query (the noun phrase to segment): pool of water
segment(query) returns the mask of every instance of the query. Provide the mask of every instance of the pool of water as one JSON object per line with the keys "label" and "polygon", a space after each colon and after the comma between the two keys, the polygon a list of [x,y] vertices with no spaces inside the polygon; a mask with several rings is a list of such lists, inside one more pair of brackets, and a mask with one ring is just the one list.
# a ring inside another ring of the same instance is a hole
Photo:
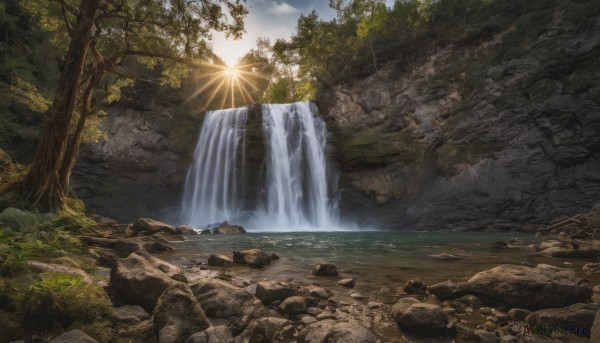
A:
{"label": "pool of water", "polygon": [[[231,273],[242,274],[251,279],[267,279],[284,280],[295,279],[318,280],[323,283],[323,278],[315,278],[309,273],[313,264],[321,262],[332,262],[338,266],[341,276],[355,276],[359,282],[376,283],[383,286],[398,287],[398,282],[418,278],[429,283],[441,281],[448,279],[459,280],[466,279],[475,273],[495,266],[502,263],[545,263],[560,265],[564,262],[560,260],[531,256],[532,249],[528,246],[539,240],[531,234],[517,233],[447,232],[369,232],[322,232],[264,233],[250,233],[243,235],[209,235],[187,236],[185,242],[175,243],[177,252],[169,257],[172,263],[183,265],[188,260],[206,263],[210,254],[223,254],[231,256],[233,251],[254,248],[279,255],[281,258],[265,268],[258,270],[241,267],[233,267]],[[452,261],[439,260],[429,256],[444,253],[464,256],[462,260]],[[493,243],[501,240],[517,242],[505,249],[495,249]]]}

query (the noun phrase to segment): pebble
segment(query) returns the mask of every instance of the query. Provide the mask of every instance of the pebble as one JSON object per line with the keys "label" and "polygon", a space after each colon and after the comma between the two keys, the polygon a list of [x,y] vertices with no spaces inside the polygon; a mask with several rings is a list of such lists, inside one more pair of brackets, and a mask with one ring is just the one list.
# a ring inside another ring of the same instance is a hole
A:
{"label": "pebble", "polygon": [[363,300],[368,298],[369,297],[359,292],[355,292],[350,294],[351,297],[358,300]]}
{"label": "pebble", "polygon": [[371,309],[376,309],[381,307],[382,305],[382,303],[378,302],[370,302],[366,305]]}

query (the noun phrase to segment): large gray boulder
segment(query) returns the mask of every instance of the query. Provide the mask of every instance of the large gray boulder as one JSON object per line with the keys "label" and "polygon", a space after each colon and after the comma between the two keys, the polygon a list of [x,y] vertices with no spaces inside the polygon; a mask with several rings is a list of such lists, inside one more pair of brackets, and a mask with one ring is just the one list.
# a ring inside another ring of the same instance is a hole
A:
{"label": "large gray boulder", "polygon": [[334,320],[321,320],[308,325],[298,334],[297,342],[300,343],[379,343],[382,341],[374,334],[354,321],[348,322],[338,322]]}
{"label": "large gray boulder", "polygon": [[233,260],[229,257],[225,255],[211,254],[208,260],[208,264],[209,266],[228,267],[233,265],[234,264]]}
{"label": "large gray boulder", "polygon": [[99,342],[92,338],[82,331],[78,329],[75,329],[62,334],[59,336],[49,341],[49,343],[97,343]]}
{"label": "large gray boulder", "polygon": [[578,284],[577,276],[572,269],[556,267],[544,264],[540,264],[533,268],[526,266],[505,264],[479,273],[470,278],[467,283],[467,292],[472,294],[481,295],[495,300],[504,302],[512,306],[535,310],[551,307],[562,307],[580,302],[584,302],[590,298],[592,292],[586,287]]}
{"label": "large gray boulder", "polygon": [[171,225],[164,223],[148,218],[140,218],[134,222],[131,228],[132,232],[136,234],[145,233],[143,234],[150,235],[155,234],[160,232],[172,235],[181,234],[182,231],[176,228]]}
{"label": "large gray boulder", "polygon": [[193,334],[201,331],[207,329],[210,325],[204,312],[195,298],[189,286],[180,282],[171,286],[160,296],[154,312],[154,324],[155,330],[158,335],[159,343],[179,343],[184,342],[187,338]]}
{"label": "large gray boulder", "polygon": [[[119,258],[111,270],[110,283],[110,290],[111,296],[119,302],[132,305],[140,305],[147,311],[152,311],[158,299],[165,290],[178,282],[165,273],[164,270],[168,272],[173,270],[159,263],[153,259],[138,253],[133,253],[126,258]],[[163,270],[156,267],[156,264],[163,266]]]}
{"label": "large gray boulder", "polygon": [[251,294],[245,290],[234,286],[229,283],[222,280],[214,279],[200,279],[190,286],[195,297],[206,314],[210,318],[219,318],[228,320],[236,324],[243,316],[250,316],[256,313],[262,306],[259,300]]}
{"label": "large gray boulder", "polygon": [[306,313],[307,308],[306,306],[304,297],[298,296],[293,296],[286,299],[280,304],[279,308],[280,312],[288,315],[292,317],[302,313]]}
{"label": "large gray boulder", "polygon": [[394,318],[399,326],[408,331],[426,335],[437,335],[446,331],[447,331],[449,320],[445,311],[437,305],[425,303],[413,303],[402,310],[393,312]]}
{"label": "large gray boulder", "polygon": [[256,297],[266,304],[271,302],[275,300],[279,300],[283,301],[289,297],[299,294],[297,290],[284,284],[278,282],[270,281],[264,281],[258,283],[256,289]]}

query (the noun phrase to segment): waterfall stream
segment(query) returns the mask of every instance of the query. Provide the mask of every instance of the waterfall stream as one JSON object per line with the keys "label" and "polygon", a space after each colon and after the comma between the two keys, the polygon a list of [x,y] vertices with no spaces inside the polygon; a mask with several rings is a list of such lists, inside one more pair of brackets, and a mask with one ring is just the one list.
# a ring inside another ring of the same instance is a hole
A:
{"label": "waterfall stream", "polygon": [[[262,105],[262,134],[264,138],[264,159],[259,178],[254,180],[247,177],[245,149],[247,143],[245,134],[249,109],[243,108],[207,112],[193,160],[187,176],[182,207],[182,221],[186,224],[201,227],[217,222],[228,221],[257,230],[286,231],[293,230],[331,230],[337,227],[338,218],[335,198],[336,174],[332,172],[326,157],[327,133],[325,123],[318,115],[316,106],[308,101],[289,104]],[[261,183],[257,193],[246,194],[247,183]],[[245,194],[246,200],[240,195]]]}

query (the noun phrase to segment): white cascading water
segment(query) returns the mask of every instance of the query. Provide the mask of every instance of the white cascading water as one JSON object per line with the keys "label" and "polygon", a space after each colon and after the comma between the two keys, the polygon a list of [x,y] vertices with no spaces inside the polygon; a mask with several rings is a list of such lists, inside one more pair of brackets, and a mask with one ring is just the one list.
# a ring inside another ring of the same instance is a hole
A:
{"label": "white cascading water", "polygon": [[[198,227],[219,222],[233,220],[253,230],[287,231],[294,230],[337,230],[338,219],[337,206],[331,195],[335,192],[335,176],[330,172],[325,153],[327,133],[324,121],[318,116],[316,106],[309,102],[300,102],[291,104],[262,105],[262,123],[265,145],[265,166],[261,194],[250,194],[251,199],[242,199],[240,195],[245,186],[243,182],[258,182],[258,180],[246,180],[244,172],[245,158],[237,155],[245,151],[245,129],[248,108],[241,108],[207,112],[193,160],[187,176],[182,207],[182,223]],[[255,202],[255,209],[244,209],[242,204]]]}
{"label": "white cascading water", "polygon": [[310,228],[331,229],[337,225],[337,209],[328,196],[328,166],[325,152],[327,133],[325,124],[321,118],[316,115],[316,107],[308,101],[289,104],[276,104],[262,105],[263,124],[266,146],[266,165],[265,202],[261,209],[263,213],[259,221],[263,225],[282,228]]}
{"label": "white cascading water", "polygon": [[244,144],[245,136],[245,126],[247,118],[248,108],[238,108],[234,109],[211,111],[206,114],[194,155],[194,159],[188,171],[185,184],[182,208],[182,222],[199,227],[229,219],[239,211],[240,198],[239,193],[241,179],[237,156],[240,143]]}

